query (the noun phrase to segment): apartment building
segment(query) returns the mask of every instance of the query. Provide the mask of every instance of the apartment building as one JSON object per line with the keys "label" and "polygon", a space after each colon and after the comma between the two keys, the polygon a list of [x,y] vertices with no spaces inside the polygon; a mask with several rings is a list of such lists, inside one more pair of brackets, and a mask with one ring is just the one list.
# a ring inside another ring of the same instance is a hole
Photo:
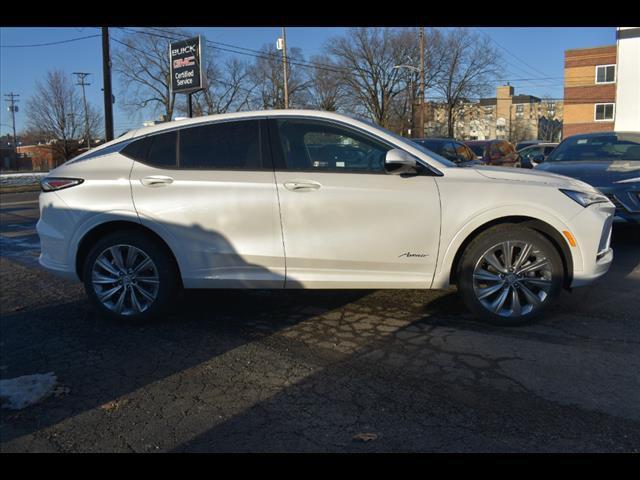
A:
{"label": "apartment building", "polygon": [[613,131],[616,112],[616,86],[618,74],[616,44],[602,47],[565,50],[564,87],[564,116],[563,137],[577,134],[604,131]]}
{"label": "apartment building", "polygon": [[[454,126],[454,136],[459,139],[466,140],[504,139],[514,142],[529,139],[541,139],[555,142],[560,139],[563,111],[563,102],[551,99],[543,99],[530,95],[516,95],[514,87],[509,85],[497,86],[495,97],[481,99],[477,102],[464,102],[458,112]],[[425,106],[425,136],[447,136],[447,106],[437,102],[427,102]]]}

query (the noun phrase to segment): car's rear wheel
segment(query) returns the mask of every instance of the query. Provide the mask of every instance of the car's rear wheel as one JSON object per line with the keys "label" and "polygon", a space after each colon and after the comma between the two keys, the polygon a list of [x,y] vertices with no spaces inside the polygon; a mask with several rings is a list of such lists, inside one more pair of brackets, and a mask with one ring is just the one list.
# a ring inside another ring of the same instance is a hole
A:
{"label": "car's rear wheel", "polygon": [[97,242],[90,250],[84,264],[83,277],[86,292],[90,300],[100,313],[112,319],[142,322],[154,319],[166,312],[179,288],[177,277],[178,273],[172,258],[158,242],[137,230],[113,232]]}
{"label": "car's rear wheel", "polygon": [[564,273],[562,261],[558,252],[552,243],[539,232],[519,225],[511,224],[493,227],[483,232],[468,245],[460,260],[458,272],[458,286],[463,299],[468,308],[483,320],[502,325],[518,325],[531,322],[556,300],[562,287]]}

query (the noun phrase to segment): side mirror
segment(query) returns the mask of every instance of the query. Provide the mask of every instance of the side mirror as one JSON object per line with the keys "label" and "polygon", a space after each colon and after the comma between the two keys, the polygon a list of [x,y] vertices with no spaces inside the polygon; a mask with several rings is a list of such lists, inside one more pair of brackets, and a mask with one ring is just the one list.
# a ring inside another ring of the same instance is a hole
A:
{"label": "side mirror", "polygon": [[385,159],[385,168],[388,173],[397,175],[409,173],[416,173],[417,169],[417,164],[416,159],[406,152],[399,149],[392,149],[387,152]]}

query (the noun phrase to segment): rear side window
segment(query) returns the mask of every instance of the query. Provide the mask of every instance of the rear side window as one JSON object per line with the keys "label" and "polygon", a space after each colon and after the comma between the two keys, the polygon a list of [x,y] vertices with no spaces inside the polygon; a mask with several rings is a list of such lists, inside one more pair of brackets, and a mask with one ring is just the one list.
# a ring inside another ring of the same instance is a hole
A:
{"label": "rear side window", "polygon": [[177,135],[175,131],[165,133],[156,135],[150,137],[152,140],[148,154],[145,163],[159,167],[175,167],[177,163]]}
{"label": "rear side window", "polygon": [[134,160],[142,162],[146,162],[147,157],[149,150],[149,148],[153,140],[153,137],[146,137],[132,142],[119,152]]}
{"label": "rear side window", "polygon": [[179,167],[187,169],[240,169],[255,170],[262,169],[262,164],[260,152],[260,132],[258,120],[237,122],[228,122],[187,128],[180,130],[180,146]]}

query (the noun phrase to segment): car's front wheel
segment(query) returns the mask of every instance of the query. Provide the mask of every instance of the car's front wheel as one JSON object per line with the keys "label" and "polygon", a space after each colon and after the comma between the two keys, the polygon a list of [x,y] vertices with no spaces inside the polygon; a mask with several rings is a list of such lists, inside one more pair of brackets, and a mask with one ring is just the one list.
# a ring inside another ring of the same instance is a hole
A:
{"label": "car's front wheel", "polygon": [[562,261],[558,252],[552,243],[544,236],[535,230],[515,224],[495,226],[483,232],[470,242],[460,259],[457,277],[459,290],[466,305],[479,317],[492,323],[503,325],[516,325],[528,323],[541,314],[558,296],[562,287],[564,271]]}
{"label": "car's front wheel", "polygon": [[83,278],[86,292],[90,300],[100,313],[113,319],[140,322],[150,320],[163,314],[171,304],[179,287],[177,279],[178,273],[172,258],[158,242],[139,231],[130,230],[111,233],[104,237],[91,248],[84,263]]}

